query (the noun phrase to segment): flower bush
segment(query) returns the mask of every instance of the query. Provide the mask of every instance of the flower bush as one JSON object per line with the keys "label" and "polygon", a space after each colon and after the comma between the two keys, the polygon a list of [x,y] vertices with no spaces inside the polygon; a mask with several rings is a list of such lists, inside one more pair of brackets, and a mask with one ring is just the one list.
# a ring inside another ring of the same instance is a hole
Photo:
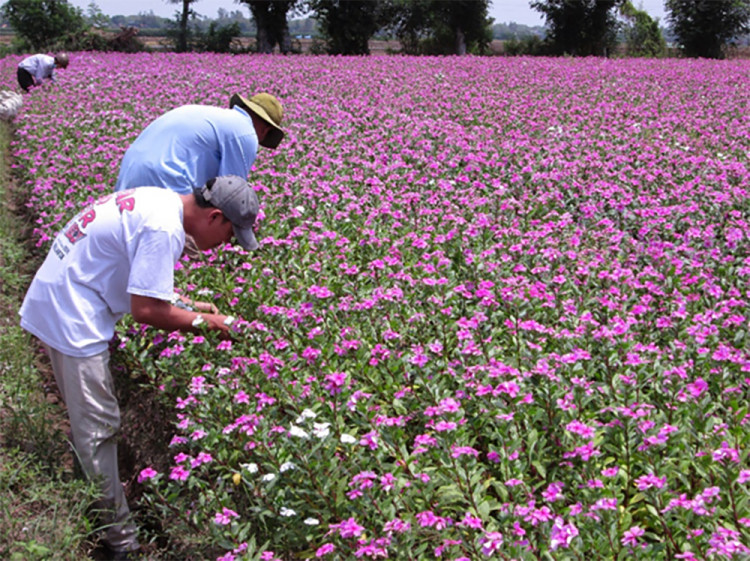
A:
{"label": "flower bush", "polygon": [[[201,548],[219,560],[264,559],[746,559],[750,554],[749,443],[750,155],[750,63],[743,61],[261,56],[78,53],[56,87],[26,95],[13,148],[19,175],[28,183],[37,244],[46,247],[65,216],[113,186],[124,149],[149,120],[185,102],[225,105],[233,92],[273,91],[284,103],[288,136],[276,152],[261,151],[249,181],[261,197],[260,251],[251,256],[231,245],[178,265],[178,286],[238,318],[236,338],[222,343],[210,333],[180,336],[124,323],[118,345],[147,375],[175,415],[170,467],[141,466],[148,508],[194,535]],[[11,85],[17,60],[4,58],[0,74]]]}

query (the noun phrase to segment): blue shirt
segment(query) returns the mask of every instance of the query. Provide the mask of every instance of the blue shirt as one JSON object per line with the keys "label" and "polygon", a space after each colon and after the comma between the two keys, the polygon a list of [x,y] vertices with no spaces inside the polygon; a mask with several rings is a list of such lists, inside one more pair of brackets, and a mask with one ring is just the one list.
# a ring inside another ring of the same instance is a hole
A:
{"label": "blue shirt", "polygon": [[122,161],[115,191],[144,186],[156,186],[170,189],[181,194],[188,194],[211,178],[224,175],[235,175],[246,178],[256,157],[258,146],[258,139],[250,115],[237,105],[231,109],[197,105],[187,105],[172,110],[159,117],[146,127],[126,151]]}

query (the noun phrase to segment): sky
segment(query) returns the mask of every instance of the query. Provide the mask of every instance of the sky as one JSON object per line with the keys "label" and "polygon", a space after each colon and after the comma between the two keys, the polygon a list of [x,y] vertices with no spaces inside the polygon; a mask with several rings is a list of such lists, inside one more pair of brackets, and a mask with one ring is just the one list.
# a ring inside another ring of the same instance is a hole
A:
{"label": "sky", "polygon": [[[135,15],[139,13],[152,11],[158,16],[172,18],[177,10],[181,8],[181,2],[177,4],[170,3],[166,0],[129,0],[125,3],[121,0],[93,0],[105,15]],[[532,9],[529,5],[529,0],[492,0],[489,16],[494,18],[496,23],[503,23],[514,22],[531,26],[538,25],[543,25],[544,21],[540,13]],[[247,6],[231,0],[196,0],[192,7],[198,14],[212,18],[216,17],[219,8],[223,8],[228,11],[234,11],[239,9],[249,17],[249,10]],[[665,24],[664,0],[633,0],[633,4],[638,8],[646,11],[651,17],[660,19],[662,24]],[[86,12],[91,0],[69,0],[70,4],[81,8]]]}

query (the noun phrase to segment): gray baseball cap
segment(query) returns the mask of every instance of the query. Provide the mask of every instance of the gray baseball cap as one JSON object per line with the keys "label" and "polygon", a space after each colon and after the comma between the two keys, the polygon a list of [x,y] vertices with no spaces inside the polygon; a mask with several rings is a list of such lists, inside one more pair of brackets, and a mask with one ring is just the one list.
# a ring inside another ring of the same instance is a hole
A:
{"label": "gray baseball cap", "polygon": [[207,202],[222,211],[225,217],[232,223],[235,236],[242,247],[247,250],[256,250],[259,246],[253,231],[253,227],[259,211],[259,203],[256,193],[245,180],[238,176],[229,175],[212,178],[204,186],[195,188]]}

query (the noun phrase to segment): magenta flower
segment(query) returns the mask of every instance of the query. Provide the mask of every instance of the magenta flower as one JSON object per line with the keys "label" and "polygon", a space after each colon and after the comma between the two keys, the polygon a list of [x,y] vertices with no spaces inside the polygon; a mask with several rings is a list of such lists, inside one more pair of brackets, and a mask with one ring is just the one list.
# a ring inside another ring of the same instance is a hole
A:
{"label": "magenta flower", "polygon": [[215,513],[214,518],[214,523],[218,525],[226,525],[231,524],[232,520],[239,517],[238,513],[230,509],[223,507],[221,512]]}
{"label": "magenta flower", "polygon": [[740,461],[740,455],[739,451],[735,449],[730,447],[726,441],[723,441],[719,449],[714,450],[713,455],[713,460],[719,462],[723,462],[726,460],[730,462],[736,463]]}
{"label": "magenta flower", "polygon": [[320,558],[334,552],[337,548],[332,544],[324,544],[317,549],[315,553],[315,558]]}
{"label": "magenta flower", "polygon": [[636,479],[635,482],[638,489],[642,491],[652,488],[660,489],[663,488],[666,483],[667,477],[660,478],[653,474],[647,474]]}
{"label": "magenta flower", "polygon": [[405,533],[411,530],[411,525],[408,521],[404,521],[398,518],[389,521],[384,525],[383,530],[386,534],[397,533]]}
{"label": "magenta flower", "polygon": [[628,546],[635,547],[638,543],[638,539],[645,534],[645,530],[644,530],[638,526],[634,526],[629,529],[625,531],[621,540],[622,544]]}
{"label": "magenta flower", "polygon": [[360,536],[364,530],[364,527],[358,524],[355,519],[352,517],[337,524],[332,524],[329,526],[331,530],[338,530],[339,535],[343,538],[350,538]]}
{"label": "magenta flower", "polygon": [[568,548],[575,537],[579,535],[578,529],[572,524],[565,524],[564,520],[560,517],[556,517],[554,523],[551,528],[550,535],[550,548],[553,552],[559,548]]}
{"label": "magenta flower", "polygon": [[169,479],[183,481],[187,479],[190,475],[190,471],[184,467],[179,465],[173,467],[170,472]]}
{"label": "magenta flower", "polygon": [[483,523],[481,519],[474,516],[467,512],[462,520],[458,524],[458,525],[467,527],[475,529],[483,529]]}
{"label": "magenta flower", "polygon": [[503,535],[499,532],[487,532],[480,538],[481,550],[484,555],[491,556],[500,551],[503,544]]}
{"label": "magenta flower", "polygon": [[141,470],[137,479],[138,482],[141,483],[147,480],[155,477],[159,473],[151,467],[148,467]]}

